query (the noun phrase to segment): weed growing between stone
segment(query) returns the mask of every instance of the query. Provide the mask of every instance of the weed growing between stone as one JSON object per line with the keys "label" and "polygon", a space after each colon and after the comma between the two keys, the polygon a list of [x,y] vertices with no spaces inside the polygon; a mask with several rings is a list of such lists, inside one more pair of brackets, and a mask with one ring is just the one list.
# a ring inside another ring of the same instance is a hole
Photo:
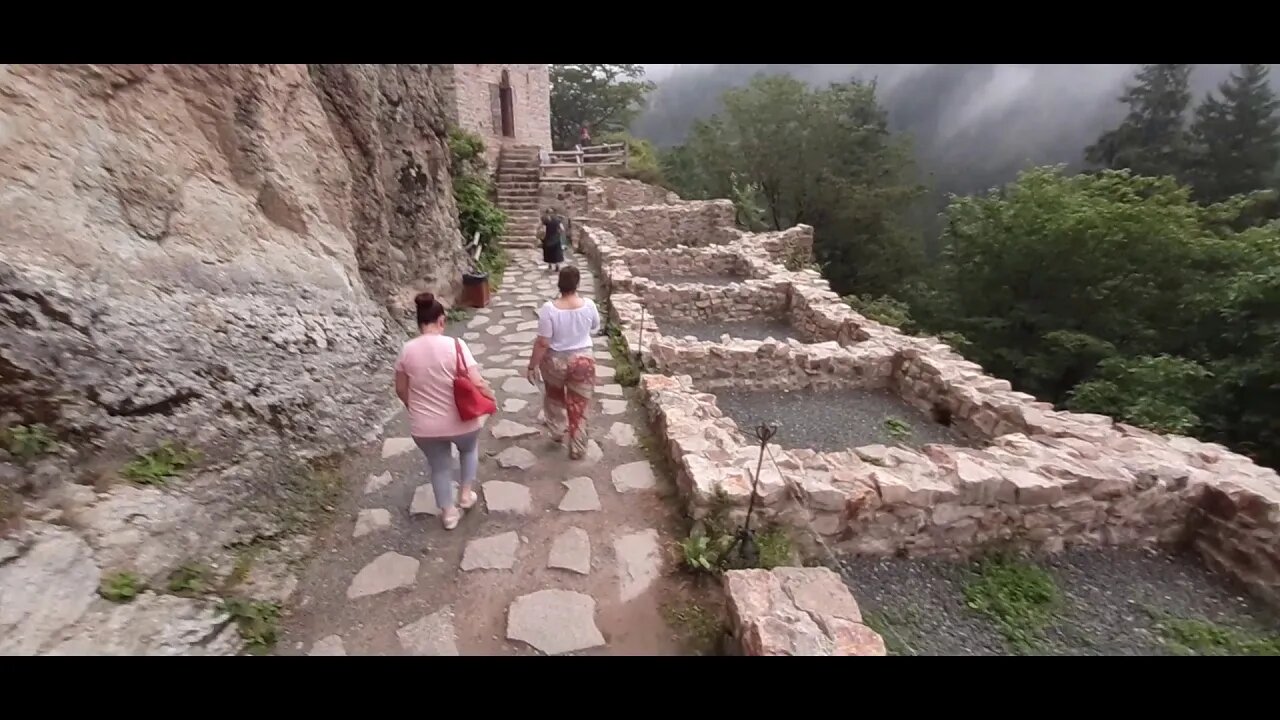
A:
{"label": "weed growing between stone", "polygon": [[1056,610],[1061,602],[1061,595],[1053,579],[1047,571],[1032,562],[1008,553],[995,553],[976,562],[964,587],[964,595],[967,606],[993,620],[1008,644],[1015,652],[1030,652],[1038,648],[1043,640],[1045,628],[1054,620]]}
{"label": "weed growing between stone", "polygon": [[470,318],[471,312],[469,308],[457,307],[447,309],[446,314],[446,320],[450,323],[454,323],[465,322]]}
{"label": "weed growing between stone", "polygon": [[886,432],[896,440],[901,441],[910,438],[912,434],[912,428],[910,424],[898,418],[889,418],[884,421],[883,425]]}
{"label": "weed growing between stone", "polygon": [[615,382],[624,387],[633,387],[638,384],[641,374],[641,369],[633,354],[629,351],[627,342],[620,329],[612,319],[613,314],[610,302],[605,299],[600,310],[605,318],[605,331],[608,338],[609,349],[614,361],[615,369]]}
{"label": "weed growing between stone", "polygon": [[100,596],[112,602],[123,603],[131,601],[145,589],[145,583],[134,574],[126,571],[114,573],[103,578],[98,591]]}
{"label": "weed growing between stone", "polygon": [[1201,619],[1181,618],[1154,610],[1148,610],[1155,621],[1154,628],[1165,646],[1175,653],[1189,655],[1270,656],[1280,656],[1280,635],[1262,633],[1258,631],[1224,625]]}
{"label": "weed growing between stone", "polygon": [[337,460],[332,457],[316,460],[288,475],[283,484],[280,497],[273,511],[280,523],[282,535],[314,531],[335,509],[342,499],[344,488]]}
{"label": "weed growing between stone", "polygon": [[139,454],[123,467],[121,474],[128,480],[141,485],[164,485],[170,478],[179,476],[189,467],[201,459],[201,452],[177,446],[167,440],[153,451]]}
{"label": "weed growing between stone", "polygon": [[863,611],[863,622],[882,637],[885,642],[887,653],[893,655],[917,655],[915,651],[906,639],[919,623],[918,611],[911,607],[887,609],[879,612]]}
{"label": "weed growing between stone", "polygon": [[241,598],[227,598],[220,608],[228,614],[235,623],[241,638],[245,641],[248,651],[253,654],[265,654],[274,646],[278,638],[279,622],[281,610],[277,603]]}
{"label": "weed growing between stone", "polygon": [[701,655],[717,654],[720,649],[720,644],[727,630],[721,616],[697,602],[686,602],[665,604],[661,608],[664,620],[695,653]]}
{"label": "weed growing between stone", "polygon": [[167,588],[170,593],[184,597],[194,597],[202,595],[210,591],[213,587],[213,569],[203,563],[189,562],[180,566],[171,573],[168,581]]}
{"label": "weed growing between stone", "polygon": [[10,454],[22,461],[28,461],[36,457],[56,450],[58,445],[47,426],[43,424],[15,425],[0,431],[0,442]]}
{"label": "weed growing between stone", "polygon": [[752,568],[771,569],[795,564],[793,545],[789,535],[782,526],[768,525],[754,532],[757,554],[756,562],[751,565],[744,564],[734,548],[734,541],[740,528],[728,518],[729,500],[719,489],[708,513],[695,527],[686,538],[677,542],[683,565],[686,569],[697,574],[718,574],[726,570]]}

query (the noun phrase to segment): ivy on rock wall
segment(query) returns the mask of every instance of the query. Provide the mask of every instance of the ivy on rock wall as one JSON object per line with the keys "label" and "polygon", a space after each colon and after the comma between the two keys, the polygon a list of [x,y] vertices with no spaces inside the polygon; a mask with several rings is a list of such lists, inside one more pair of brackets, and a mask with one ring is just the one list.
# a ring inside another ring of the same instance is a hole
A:
{"label": "ivy on rock wall", "polygon": [[484,159],[485,146],[482,138],[463,130],[455,128],[450,130],[449,139],[454,195],[465,246],[469,246],[478,232],[482,249],[478,269],[499,276],[505,265],[505,257],[499,243],[506,229],[507,215],[495,203],[493,186],[487,175],[487,165]]}

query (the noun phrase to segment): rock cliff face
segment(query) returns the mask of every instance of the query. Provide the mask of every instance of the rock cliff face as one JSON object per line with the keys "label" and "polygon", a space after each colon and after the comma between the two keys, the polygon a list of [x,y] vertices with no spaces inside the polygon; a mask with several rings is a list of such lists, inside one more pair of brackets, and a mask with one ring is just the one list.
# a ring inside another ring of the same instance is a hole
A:
{"label": "rock cliff face", "polygon": [[[90,481],[83,468],[115,468],[132,454],[170,439],[200,448],[208,459],[194,478],[165,490],[122,488],[49,506],[47,518],[78,531],[31,522],[0,561],[0,638],[0,651],[51,651],[97,599],[81,597],[92,576],[145,557],[148,572],[159,573],[183,557],[272,532],[270,518],[246,520],[229,508],[279,491],[272,470],[281,460],[341,449],[377,426],[390,406],[390,364],[404,334],[397,321],[405,298],[421,288],[450,294],[465,263],[453,200],[438,70],[430,66],[177,65],[0,66],[0,425],[46,423],[63,443],[59,453],[30,466],[0,454],[0,480],[35,495],[66,497],[65,478]],[[31,581],[74,587],[78,603],[27,634],[17,594]],[[140,605],[132,613],[171,611],[177,597]],[[153,648],[132,635],[132,652]],[[169,637],[160,652],[182,646]]]}

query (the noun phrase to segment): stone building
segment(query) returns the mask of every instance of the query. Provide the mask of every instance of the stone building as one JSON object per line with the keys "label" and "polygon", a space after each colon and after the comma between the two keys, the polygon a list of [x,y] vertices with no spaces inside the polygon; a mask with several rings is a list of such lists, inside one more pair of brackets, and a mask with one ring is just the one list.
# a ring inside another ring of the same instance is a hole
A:
{"label": "stone building", "polygon": [[444,64],[446,109],[450,122],[483,138],[486,145],[486,159],[495,170],[502,145],[538,146],[541,150],[551,150],[549,66],[532,64],[491,65],[487,64]]}

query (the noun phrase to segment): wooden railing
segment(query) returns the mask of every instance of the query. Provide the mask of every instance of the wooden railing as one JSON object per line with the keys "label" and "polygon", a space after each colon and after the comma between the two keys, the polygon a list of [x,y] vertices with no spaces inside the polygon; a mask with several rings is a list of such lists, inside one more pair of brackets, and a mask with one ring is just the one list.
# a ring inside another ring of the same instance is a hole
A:
{"label": "wooden railing", "polygon": [[569,171],[570,177],[585,178],[585,169],[589,167],[628,166],[629,148],[627,142],[589,146],[579,146],[572,150],[546,152],[540,162],[541,176],[546,177],[550,175],[564,177],[562,173],[554,171]]}

